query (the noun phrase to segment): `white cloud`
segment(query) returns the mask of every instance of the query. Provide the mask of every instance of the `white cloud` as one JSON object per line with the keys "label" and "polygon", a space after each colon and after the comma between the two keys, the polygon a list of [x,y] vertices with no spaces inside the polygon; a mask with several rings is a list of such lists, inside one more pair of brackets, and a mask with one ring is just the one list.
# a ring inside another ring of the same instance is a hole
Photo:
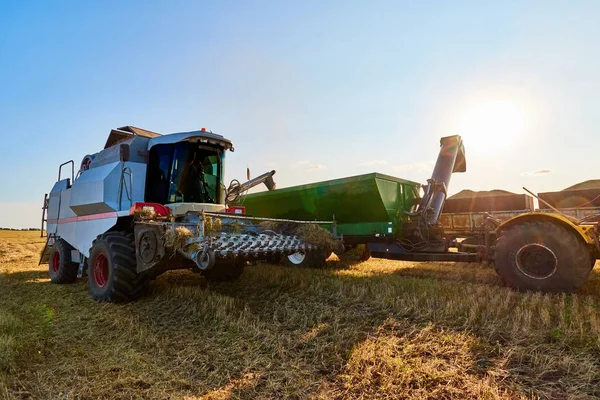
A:
{"label": "white cloud", "polygon": [[542,169],[538,170],[530,172],[522,173],[521,176],[539,176],[546,175],[552,173],[552,170],[548,169]]}
{"label": "white cloud", "polygon": [[423,162],[417,162],[412,164],[396,165],[392,166],[392,169],[397,172],[405,172],[409,171],[424,172],[430,172],[433,170],[434,164],[432,161],[427,161]]}
{"label": "white cloud", "polygon": [[379,160],[375,159],[376,160],[371,160],[363,161],[358,164],[360,166],[366,166],[383,165],[387,164],[387,161],[383,160]]}
{"label": "white cloud", "polygon": [[302,160],[294,163],[289,167],[292,169],[301,169],[307,171],[321,170],[326,168],[324,165],[320,164],[314,164],[309,160]]}

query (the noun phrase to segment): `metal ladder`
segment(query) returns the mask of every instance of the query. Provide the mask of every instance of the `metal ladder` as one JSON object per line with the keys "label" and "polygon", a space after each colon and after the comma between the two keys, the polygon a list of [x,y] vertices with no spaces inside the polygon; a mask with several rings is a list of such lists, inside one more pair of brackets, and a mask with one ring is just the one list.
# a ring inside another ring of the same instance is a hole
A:
{"label": "metal ladder", "polygon": [[44,247],[40,255],[40,259],[38,263],[38,266],[42,264],[43,263],[48,263],[49,261],[50,250],[51,246],[55,243],[56,239],[56,235],[51,233],[47,235],[47,239]]}
{"label": "metal ladder", "polygon": [[44,199],[42,210],[41,229],[41,238],[47,237],[45,245],[41,253],[39,262],[38,266],[49,261],[50,245],[54,244],[55,238],[55,234],[48,234],[45,228],[47,228],[47,220],[48,200],[48,195],[46,192]]}
{"label": "metal ladder", "polygon": [[47,220],[48,200],[48,196],[47,192],[44,196],[44,200],[42,209],[41,230],[41,238],[45,237],[45,225],[47,228]]}

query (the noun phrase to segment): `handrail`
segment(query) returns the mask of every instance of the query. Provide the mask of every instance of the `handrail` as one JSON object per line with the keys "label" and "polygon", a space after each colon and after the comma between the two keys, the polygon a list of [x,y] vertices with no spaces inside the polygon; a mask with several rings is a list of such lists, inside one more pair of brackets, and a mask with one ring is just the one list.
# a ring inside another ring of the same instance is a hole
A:
{"label": "handrail", "polygon": [[[123,188],[125,188],[125,192],[130,203],[129,207],[133,206],[132,205],[133,190],[132,183],[132,176],[133,174],[130,167],[124,167],[121,172],[121,176],[120,180],[118,198],[119,196],[119,210],[123,209],[122,208],[122,202]],[[129,179],[129,189],[125,181],[125,175],[127,175]]]}
{"label": "handrail", "polygon": [[62,167],[70,163],[72,167],[72,172],[71,183],[73,183],[74,179],[74,161],[72,160],[70,160],[64,163],[59,166],[58,181],[62,180],[61,179],[61,175]]}

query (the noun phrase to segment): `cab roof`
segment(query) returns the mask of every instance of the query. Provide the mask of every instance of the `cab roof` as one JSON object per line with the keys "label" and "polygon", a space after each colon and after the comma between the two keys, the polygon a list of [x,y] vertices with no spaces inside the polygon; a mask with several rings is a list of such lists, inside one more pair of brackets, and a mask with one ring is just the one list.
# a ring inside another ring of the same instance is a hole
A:
{"label": "cab roof", "polygon": [[231,141],[220,135],[202,130],[197,131],[183,132],[158,136],[150,139],[148,146],[149,149],[158,144],[169,144],[183,141],[200,142],[211,144],[223,147],[224,149],[234,151],[233,145]]}
{"label": "cab roof", "polygon": [[204,129],[195,131],[174,133],[164,135],[148,130],[132,126],[125,126],[116,129],[112,129],[107,140],[104,149],[108,148],[118,143],[136,136],[144,137],[150,139],[148,149],[158,144],[165,144],[176,143],[182,141],[198,141],[216,145],[232,151],[234,150],[232,142],[220,135],[204,130]]}

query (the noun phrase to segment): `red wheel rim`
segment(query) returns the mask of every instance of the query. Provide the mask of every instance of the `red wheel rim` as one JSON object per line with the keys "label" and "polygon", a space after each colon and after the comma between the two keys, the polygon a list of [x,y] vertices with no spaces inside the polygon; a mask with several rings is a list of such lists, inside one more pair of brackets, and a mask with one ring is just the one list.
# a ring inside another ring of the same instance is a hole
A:
{"label": "red wheel rim", "polygon": [[59,250],[55,250],[52,257],[52,262],[51,266],[53,273],[58,273],[60,264],[60,255],[58,251]]}
{"label": "red wheel rim", "polygon": [[103,287],[107,284],[109,276],[109,272],[108,261],[104,254],[98,254],[95,260],[94,265],[93,274],[94,272],[94,279],[96,283],[99,287]]}

